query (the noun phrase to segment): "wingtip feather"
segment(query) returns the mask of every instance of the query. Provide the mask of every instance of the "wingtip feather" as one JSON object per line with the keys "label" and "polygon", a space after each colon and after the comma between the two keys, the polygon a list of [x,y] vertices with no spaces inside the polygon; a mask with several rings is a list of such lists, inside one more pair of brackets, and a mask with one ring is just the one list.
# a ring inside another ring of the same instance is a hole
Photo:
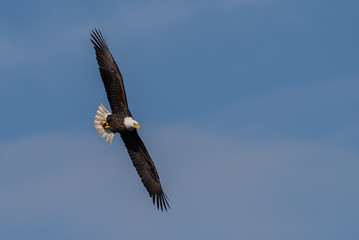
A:
{"label": "wingtip feather", "polygon": [[167,211],[171,208],[168,202],[168,198],[166,194],[163,191],[162,193],[156,194],[154,194],[151,196],[153,201],[153,206],[154,204],[157,208],[157,209],[162,211],[163,213],[163,210]]}

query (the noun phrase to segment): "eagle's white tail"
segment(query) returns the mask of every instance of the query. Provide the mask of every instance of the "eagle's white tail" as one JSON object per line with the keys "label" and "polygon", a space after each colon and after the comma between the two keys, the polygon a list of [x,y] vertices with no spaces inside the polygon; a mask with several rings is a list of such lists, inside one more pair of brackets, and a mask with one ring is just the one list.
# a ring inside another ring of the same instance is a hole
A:
{"label": "eagle's white tail", "polygon": [[114,137],[115,133],[108,129],[105,129],[102,124],[104,120],[105,122],[107,117],[107,116],[111,114],[101,103],[100,105],[95,116],[95,118],[94,125],[97,132],[101,137],[105,139],[106,143],[107,142],[110,146]]}

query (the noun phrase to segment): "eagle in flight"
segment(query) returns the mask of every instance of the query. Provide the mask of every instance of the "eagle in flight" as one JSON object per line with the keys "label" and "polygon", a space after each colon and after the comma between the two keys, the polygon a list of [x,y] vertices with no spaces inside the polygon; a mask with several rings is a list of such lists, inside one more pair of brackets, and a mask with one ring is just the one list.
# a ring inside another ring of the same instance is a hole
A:
{"label": "eagle in flight", "polygon": [[106,90],[107,96],[112,112],[110,112],[101,104],[98,109],[94,122],[95,128],[100,136],[110,145],[116,132],[119,133],[126,147],[133,164],[144,185],[157,208],[162,210],[170,208],[167,198],[161,186],[160,179],[153,162],[144,144],[138,134],[137,130],[140,130],[140,125],[133,118],[128,106],[122,75],[115,61],[110,52],[106,41],[102,34],[99,30],[94,29],[91,34],[92,39],[90,39],[94,46],[97,61],[101,77]]}

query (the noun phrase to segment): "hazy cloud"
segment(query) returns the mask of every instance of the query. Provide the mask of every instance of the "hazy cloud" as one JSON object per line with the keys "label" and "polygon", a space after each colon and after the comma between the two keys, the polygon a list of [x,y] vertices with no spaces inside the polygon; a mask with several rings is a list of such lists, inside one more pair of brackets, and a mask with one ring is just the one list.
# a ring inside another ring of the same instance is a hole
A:
{"label": "hazy cloud", "polygon": [[17,235],[8,231],[21,232],[28,221],[35,219],[53,222],[66,222],[66,226],[59,225],[60,232],[67,232],[68,236],[81,236],[81,234],[72,232],[71,228],[81,232],[96,228],[94,235],[108,238],[129,237],[136,239],[142,238],[147,234],[156,234],[159,228],[162,233],[159,237],[180,239],[184,235],[195,237],[223,237],[232,238],[241,237],[253,239],[286,239],[294,233],[298,239],[315,235],[324,238],[345,230],[335,226],[341,218],[349,218],[359,214],[356,204],[359,199],[359,193],[354,186],[359,179],[356,173],[358,154],[344,149],[318,142],[306,142],[294,141],[288,142],[276,141],[257,144],[248,144],[242,139],[230,139],[180,128],[171,128],[176,130],[162,130],[143,137],[155,161],[165,189],[170,198],[172,209],[163,215],[155,210],[131,163],[119,138],[110,148],[97,135],[86,136],[67,134],[32,138],[1,145],[1,190],[4,196],[1,200],[1,222],[3,226],[13,225],[5,234]]}

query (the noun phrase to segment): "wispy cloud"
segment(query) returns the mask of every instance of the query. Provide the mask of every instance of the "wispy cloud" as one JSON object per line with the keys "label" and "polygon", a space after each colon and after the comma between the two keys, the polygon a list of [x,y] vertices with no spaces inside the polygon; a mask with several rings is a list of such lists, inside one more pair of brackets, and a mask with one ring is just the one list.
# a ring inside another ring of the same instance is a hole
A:
{"label": "wispy cloud", "polygon": [[191,16],[198,11],[197,7],[189,2],[182,2],[178,1],[174,2],[160,1],[155,1],[153,2],[149,2],[137,4],[133,4],[126,7],[120,10],[119,13],[113,16],[114,17],[113,21],[119,22],[128,32],[140,34],[146,34],[150,32],[162,30],[186,20]]}
{"label": "wispy cloud", "polygon": [[[243,98],[238,102],[224,107],[218,112],[212,114],[220,115],[236,123],[238,123],[234,129],[238,133],[243,134],[247,137],[253,139],[284,137],[291,139],[306,138],[311,138],[314,136],[319,139],[329,139],[333,140],[338,144],[345,139],[338,136],[350,126],[352,132],[356,132],[359,127],[358,122],[359,115],[352,111],[359,102],[355,89],[358,89],[358,74],[341,76],[326,80],[320,80],[313,82],[304,81],[300,83],[286,86],[282,85],[276,88],[268,88],[265,92],[261,91],[255,94],[251,94],[248,98]],[[212,118],[209,120],[217,120]]]}

